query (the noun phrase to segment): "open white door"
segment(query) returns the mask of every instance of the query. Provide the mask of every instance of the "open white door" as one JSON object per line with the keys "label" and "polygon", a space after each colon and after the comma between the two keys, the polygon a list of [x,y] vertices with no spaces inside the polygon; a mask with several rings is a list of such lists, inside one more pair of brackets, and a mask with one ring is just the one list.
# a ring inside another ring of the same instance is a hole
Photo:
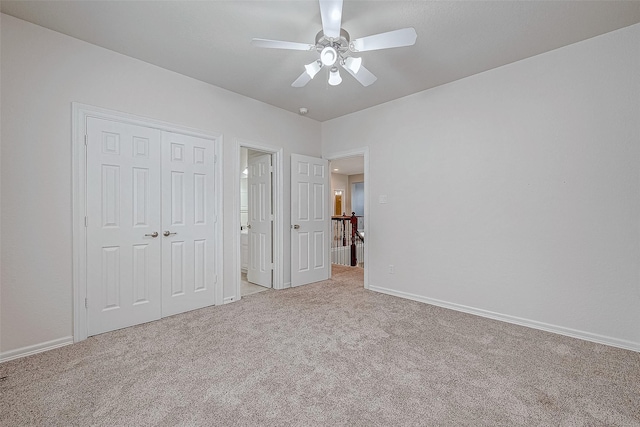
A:
{"label": "open white door", "polygon": [[330,225],[330,219],[327,205],[329,186],[328,160],[301,155],[291,154],[291,265],[292,287],[328,279],[330,275],[331,264],[328,258],[328,248]]}
{"label": "open white door", "polygon": [[167,132],[162,132],[162,230],[160,238],[162,242],[162,313],[163,317],[207,306],[214,304],[214,288],[216,280],[214,244],[215,228],[214,193],[214,152],[213,141],[191,136]]}
{"label": "open white door", "polygon": [[258,156],[249,155],[248,162],[248,210],[249,214],[248,227],[248,257],[247,280],[252,283],[266,287],[272,287],[272,227],[273,217],[272,210],[271,185],[272,167],[270,154],[263,154]]}

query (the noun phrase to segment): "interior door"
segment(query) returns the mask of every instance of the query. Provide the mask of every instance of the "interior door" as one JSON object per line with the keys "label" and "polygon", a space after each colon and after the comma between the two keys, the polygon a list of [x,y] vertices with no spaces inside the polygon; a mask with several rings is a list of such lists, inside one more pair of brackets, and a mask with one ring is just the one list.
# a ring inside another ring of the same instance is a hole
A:
{"label": "interior door", "polygon": [[249,250],[248,259],[247,280],[252,283],[267,287],[272,287],[272,221],[273,223],[271,189],[272,181],[272,167],[270,154],[262,154],[255,157],[250,154],[248,160],[248,210],[249,214],[248,229]]}
{"label": "interior door", "polygon": [[90,117],[87,122],[87,304],[88,335],[93,335],[161,318],[160,269],[161,242],[159,235],[161,223],[160,214],[160,146],[161,132],[153,129]]}
{"label": "interior door", "polygon": [[162,132],[162,228],[160,237],[162,244],[162,317],[167,316],[207,306],[214,304],[214,287],[216,280],[214,245],[215,230],[214,201],[213,197],[214,185],[214,156],[213,141],[186,135]]}
{"label": "interior door", "polygon": [[301,155],[291,154],[291,216],[292,286],[296,286],[328,279],[330,275],[331,264],[328,255],[328,250],[330,223],[329,212],[327,204],[329,188],[328,160]]}

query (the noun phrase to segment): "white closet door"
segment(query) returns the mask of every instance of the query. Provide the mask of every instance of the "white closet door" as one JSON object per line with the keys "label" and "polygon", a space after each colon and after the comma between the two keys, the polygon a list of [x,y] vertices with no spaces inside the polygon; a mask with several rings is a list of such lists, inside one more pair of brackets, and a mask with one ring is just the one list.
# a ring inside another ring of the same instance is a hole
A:
{"label": "white closet door", "polygon": [[248,242],[249,246],[247,280],[252,283],[267,287],[272,287],[272,200],[271,196],[272,184],[272,176],[271,153],[257,156],[249,156],[248,163],[248,205],[249,219]]}
{"label": "white closet door", "polygon": [[161,318],[160,267],[161,239],[159,235],[161,223],[160,218],[160,148],[161,132],[153,129],[89,117],[87,121],[87,304],[88,334],[93,335]]}
{"label": "white closet door", "polygon": [[213,141],[185,135],[162,132],[162,231],[160,239],[162,240],[162,317],[168,316],[214,304],[214,286],[216,279],[214,245],[215,228],[214,193],[214,152]]}

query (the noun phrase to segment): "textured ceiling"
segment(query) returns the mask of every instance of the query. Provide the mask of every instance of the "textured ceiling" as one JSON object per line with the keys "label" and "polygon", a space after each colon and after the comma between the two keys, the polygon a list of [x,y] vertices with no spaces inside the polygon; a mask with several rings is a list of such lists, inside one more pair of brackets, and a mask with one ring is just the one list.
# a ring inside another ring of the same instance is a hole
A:
{"label": "textured ceiling", "polygon": [[323,121],[363,109],[640,22],[640,2],[636,1],[352,1],[344,0],[342,27],[351,34],[352,39],[405,27],[415,27],[419,38],[414,46],[361,53],[363,64],[379,78],[373,85],[364,88],[344,71],[342,85],[328,86],[325,69],[303,88],[292,88],[291,84],[304,70],[303,66],[316,58],[318,53],[255,48],[249,44],[253,37],[308,43],[314,43],[316,33],[321,29],[319,6],[315,0],[283,1],[46,1],[24,1],[1,1],[2,12],[60,32],[293,112],[304,106],[309,109],[308,117]]}
{"label": "textured ceiling", "polygon": [[351,175],[360,174],[364,173],[364,156],[356,156],[354,157],[350,157],[335,159],[330,161],[331,172],[344,175]]}

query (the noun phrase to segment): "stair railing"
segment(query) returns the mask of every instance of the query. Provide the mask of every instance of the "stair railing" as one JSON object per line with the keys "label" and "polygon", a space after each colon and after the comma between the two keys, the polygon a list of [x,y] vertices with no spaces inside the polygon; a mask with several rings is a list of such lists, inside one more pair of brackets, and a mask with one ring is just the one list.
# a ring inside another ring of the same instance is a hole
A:
{"label": "stair railing", "polygon": [[364,235],[357,230],[358,218],[362,218],[353,213],[350,217],[345,215],[332,217],[332,236],[331,253],[332,263],[344,265],[355,266],[364,261]]}

